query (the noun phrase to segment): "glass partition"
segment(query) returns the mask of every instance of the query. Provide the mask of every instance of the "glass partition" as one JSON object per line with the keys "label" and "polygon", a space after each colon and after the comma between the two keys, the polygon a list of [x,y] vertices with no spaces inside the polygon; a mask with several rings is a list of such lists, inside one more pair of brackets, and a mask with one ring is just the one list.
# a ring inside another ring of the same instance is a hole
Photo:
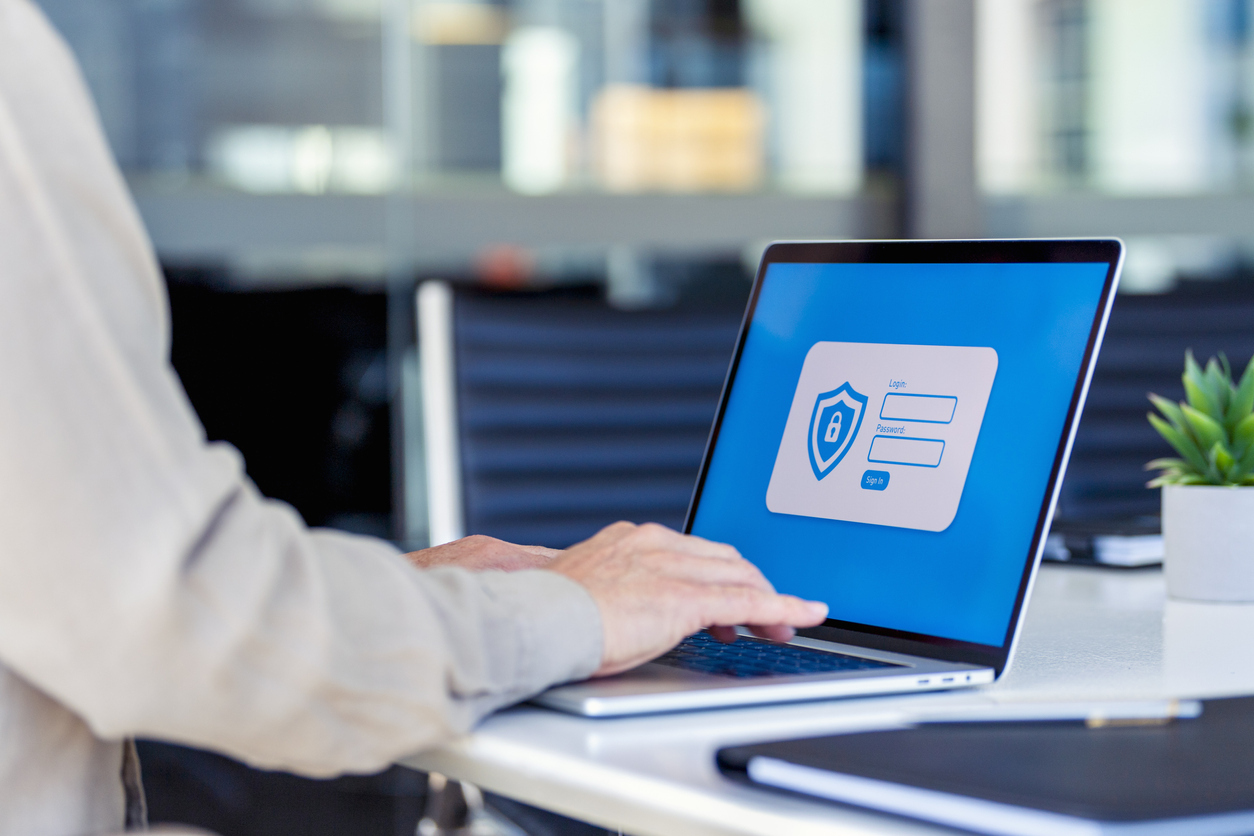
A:
{"label": "glass partition", "polygon": [[383,193],[402,181],[403,167],[413,165],[416,184],[481,181],[529,195],[565,191],[737,193],[774,189],[813,194],[854,194],[863,180],[863,0],[216,0],[38,0],[79,57],[120,163],[132,177],[175,185],[193,178],[250,193]]}
{"label": "glass partition", "polygon": [[1254,94],[1254,58],[1250,0],[978,0],[978,156],[981,185],[990,193],[1010,193],[1075,187],[1114,195],[1171,195],[1248,189],[1254,152],[1251,111]]}
{"label": "glass partition", "polygon": [[130,176],[154,178],[176,185],[196,175],[249,192],[379,192],[389,187],[393,176],[391,156],[382,126],[379,3],[367,0],[43,0],[39,3],[78,55],[116,157]]}

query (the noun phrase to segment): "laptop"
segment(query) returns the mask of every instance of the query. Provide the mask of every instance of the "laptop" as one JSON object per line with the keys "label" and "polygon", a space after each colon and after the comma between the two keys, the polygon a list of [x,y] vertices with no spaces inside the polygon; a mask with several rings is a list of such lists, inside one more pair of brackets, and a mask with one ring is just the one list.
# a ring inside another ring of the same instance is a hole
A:
{"label": "laptop", "polygon": [[561,685],[535,698],[541,705],[588,716],[610,716],[966,687],[992,683],[1011,660],[1117,285],[1124,249],[1117,239],[1067,240],[786,242],[769,245],[757,272],[684,527],[685,532],[732,544],[780,591],[828,603],[828,620],[784,644],[753,638],[746,630],[730,645],[699,633],[650,663],[616,676]]}

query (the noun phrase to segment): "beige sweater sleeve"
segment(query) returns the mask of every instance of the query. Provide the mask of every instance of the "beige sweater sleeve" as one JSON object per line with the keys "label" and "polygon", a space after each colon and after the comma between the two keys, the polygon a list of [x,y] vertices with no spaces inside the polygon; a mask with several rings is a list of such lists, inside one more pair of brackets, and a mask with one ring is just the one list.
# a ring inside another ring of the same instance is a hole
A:
{"label": "beige sweater sleeve", "polygon": [[307,529],[290,508],[257,495],[235,450],[208,442],[169,364],[166,301],[151,249],[107,149],[73,61],[29,0],[0,0],[0,663],[79,715],[100,736],[146,735],[217,749],[253,763],[315,774],[371,769],[469,728],[483,714],[560,681],[589,675],[599,664],[602,631],[596,605],[579,585],[547,571],[472,574],[455,568],[418,572],[381,541]]}

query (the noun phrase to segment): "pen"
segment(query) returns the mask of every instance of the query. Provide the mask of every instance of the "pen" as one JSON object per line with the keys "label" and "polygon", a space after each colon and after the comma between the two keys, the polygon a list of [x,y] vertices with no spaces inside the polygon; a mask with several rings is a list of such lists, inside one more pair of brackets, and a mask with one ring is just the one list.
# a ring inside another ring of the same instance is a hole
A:
{"label": "pen", "polygon": [[1177,719],[1190,719],[1198,717],[1202,712],[1202,701],[1186,699],[1159,699],[1153,700],[1079,701],[1055,701],[966,705],[941,707],[911,712],[907,721],[918,724],[965,722],[1019,722],[1084,721],[1089,728],[1143,725],[1162,725]]}

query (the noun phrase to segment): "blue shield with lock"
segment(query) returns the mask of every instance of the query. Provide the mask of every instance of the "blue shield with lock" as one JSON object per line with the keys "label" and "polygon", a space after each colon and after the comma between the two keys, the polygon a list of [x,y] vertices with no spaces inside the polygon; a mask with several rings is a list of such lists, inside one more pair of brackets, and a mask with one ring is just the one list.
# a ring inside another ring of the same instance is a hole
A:
{"label": "blue shield with lock", "polygon": [[811,418],[808,439],[809,457],[816,479],[821,480],[837,466],[847,453],[859,431],[868,400],[867,396],[857,393],[847,381],[836,389],[818,395]]}

